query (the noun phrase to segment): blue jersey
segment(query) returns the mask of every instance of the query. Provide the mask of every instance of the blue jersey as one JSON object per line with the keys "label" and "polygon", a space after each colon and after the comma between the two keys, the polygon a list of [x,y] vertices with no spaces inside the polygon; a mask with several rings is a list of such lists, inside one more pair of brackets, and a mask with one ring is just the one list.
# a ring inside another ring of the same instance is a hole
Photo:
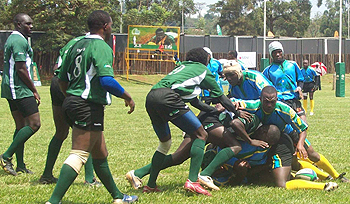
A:
{"label": "blue jersey", "polygon": [[315,80],[315,78],[317,75],[316,71],[314,70],[309,66],[305,69],[306,68],[301,69],[301,72],[304,78],[304,82],[306,83],[310,82],[314,82]]}
{"label": "blue jersey", "polygon": [[263,125],[265,125],[272,124],[277,126],[280,130],[280,131],[284,131],[285,127],[289,124],[293,129],[300,133],[304,131],[308,128],[308,126],[296,113],[293,109],[283,102],[277,101],[275,108],[275,109],[272,113],[268,114],[264,112],[262,108],[261,101],[259,100],[247,100],[245,101],[237,101],[239,102],[241,107],[248,112],[255,114],[260,120]]}
{"label": "blue jersey", "polygon": [[270,80],[275,87],[277,91],[279,100],[283,100],[298,99],[299,97],[298,93],[293,91],[297,88],[297,82],[304,82],[304,78],[299,67],[296,63],[292,61],[284,60],[282,64],[273,63],[264,69],[263,73],[266,77],[266,78]]}
{"label": "blue jersey", "polygon": [[[211,58],[209,64],[208,63],[207,67],[215,77],[215,79],[221,90],[223,91],[223,88],[219,79],[220,74],[224,71],[223,70],[221,63],[217,60],[213,58]],[[203,88],[201,95],[199,96],[206,96],[206,97],[210,96],[210,94],[208,90],[204,90]]]}
{"label": "blue jersey", "polygon": [[261,94],[261,90],[266,86],[273,86],[272,84],[264,75],[259,72],[251,70],[246,70],[248,71],[243,71],[243,79],[241,84],[234,87],[233,88],[230,84],[229,87],[229,95],[232,97],[239,99],[248,100],[252,100],[259,99],[259,98]]}

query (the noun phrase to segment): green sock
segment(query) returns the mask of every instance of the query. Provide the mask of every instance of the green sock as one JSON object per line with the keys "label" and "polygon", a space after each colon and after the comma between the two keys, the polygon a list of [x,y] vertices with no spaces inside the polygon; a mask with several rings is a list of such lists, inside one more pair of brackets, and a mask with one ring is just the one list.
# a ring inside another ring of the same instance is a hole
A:
{"label": "green sock", "polygon": [[[134,175],[137,176],[142,179],[145,176],[151,173],[150,172],[150,171],[152,164],[149,164],[145,166],[140,168],[141,169],[138,169],[134,171]],[[172,155],[166,155],[162,164],[161,169],[162,170],[172,166],[173,164]]]}
{"label": "green sock", "polygon": [[205,176],[211,176],[215,171],[218,168],[224,163],[230,159],[235,155],[231,148],[228,147],[223,149],[219,152],[218,153],[210,163],[200,174],[200,175]]}
{"label": "green sock", "polygon": [[55,137],[53,137],[50,142],[48,149],[48,152],[45,167],[43,174],[44,177],[50,177],[53,175],[52,173],[54,165],[56,161],[62,145],[63,141]]}
{"label": "green sock", "polygon": [[191,159],[190,164],[189,176],[188,179],[193,182],[196,182],[198,178],[198,175],[203,158],[204,153],[205,141],[201,140],[197,138],[193,143],[190,151],[190,155]]}
{"label": "green sock", "polygon": [[85,181],[89,182],[90,183],[94,182],[93,181],[94,176],[93,169],[92,159],[91,154],[90,154],[87,161],[84,166],[85,168]]}
{"label": "green sock", "polygon": [[156,151],[153,156],[152,161],[152,166],[150,170],[150,176],[147,185],[152,188],[155,188],[156,186],[156,181],[159,173],[161,169],[162,164],[166,155],[163,154],[158,151]]}
{"label": "green sock", "polygon": [[19,130],[10,146],[7,150],[3,155],[3,156],[4,159],[8,159],[12,157],[12,156],[16,151],[16,150],[24,144],[34,133],[34,132],[29,126],[25,126]]}
{"label": "green sock", "polygon": [[54,204],[58,204],[63,197],[66,192],[75,179],[78,175],[74,169],[68,165],[67,164],[63,164],[58,181],[52,194],[50,199],[49,200],[50,203]]}
{"label": "green sock", "polygon": [[[25,168],[24,159],[23,161],[24,149],[24,144],[20,146],[19,146],[16,151],[15,153],[16,155],[17,167],[19,168],[23,168],[21,169]],[[16,129],[13,135],[13,140],[14,140],[16,136],[19,131],[19,130]]]}
{"label": "green sock", "polygon": [[120,192],[116,185],[114,181],[108,165],[107,158],[103,159],[92,159],[93,163],[94,171],[95,169],[96,174],[106,188],[113,198],[114,199],[122,199],[124,195],[124,194]]}

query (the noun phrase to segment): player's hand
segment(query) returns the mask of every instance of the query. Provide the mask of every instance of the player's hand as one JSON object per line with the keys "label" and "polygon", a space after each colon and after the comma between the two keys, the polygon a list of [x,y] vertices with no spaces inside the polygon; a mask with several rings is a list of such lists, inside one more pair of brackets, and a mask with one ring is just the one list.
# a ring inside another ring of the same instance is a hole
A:
{"label": "player's hand", "polygon": [[130,114],[134,111],[135,107],[135,101],[134,103],[133,99],[127,100],[124,99],[125,103],[125,107],[128,107],[129,105],[130,109],[128,112],[128,114]]}
{"label": "player's hand", "polygon": [[299,144],[299,142],[296,147],[295,153],[292,155],[297,155],[298,153],[301,158],[302,159],[306,159],[308,158],[308,154],[306,150],[307,149],[305,149],[303,144]]}
{"label": "player's hand", "polygon": [[252,115],[248,112],[240,110],[241,111],[236,111],[239,113],[238,116],[244,119],[249,122],[253,121],[252,120]]}
{"label": "player's hand", "polygon": [[269,147],[268,143],[264,141],[252,139],[251,141],[251,145],[254,146],[258,147],[267,148]]}
{"label": "player's hand", "polygon": [[239,160],[237,161],[236,161],[234,165],[237,167],[242,168],[248,168],[248,169],[252,167],[250,165],[247,161],[243,160]]}
{"label": "player's hand", "polygon": [[222,105],[221,103],[217,103],[215,106],[215,108],[216,108],[218,112],[223,112],[225,109]]}
{"label": "player's hand", "polygon": [[38,106],[39,106],[41,102],[40,95],[36,92],[33,93],[33,94]]}
{"label": "player's hand", "polygon": [[302,88],[298,87],[294,90],[294,92],[298,92],[299,96],[299,99],[302,99],[303,98],[303,94],[301,89]]}

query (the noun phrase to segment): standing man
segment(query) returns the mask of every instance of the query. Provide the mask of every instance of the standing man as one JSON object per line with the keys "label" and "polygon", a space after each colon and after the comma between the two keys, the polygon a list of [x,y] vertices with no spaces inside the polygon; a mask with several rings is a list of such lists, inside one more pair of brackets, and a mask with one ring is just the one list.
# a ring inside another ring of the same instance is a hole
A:
{"label": "standing man", "polygon": [[80,170],[87,160],[91,151],[94,169],[97,175],[113,198],[113,203],[132,203],[139,199],[137,196],[129,196],[121,193],[117,187],[114,181],[108,166],[107,157],[108,153],[103,135],[104,121],[104,106],[111,103],[110,93],[125,100],[125,105],[130,107],[129,114],[134,111],[135,104],[129,93],[113,78],[113,70],[112,66],[113,58],[113,51],[107,43],[111,34],[112,19],[109,14],[101,10],[98,10],[91,13],[88,18],[88,25],[91,35],[87,36],[76,43],[69,50],[66,58],[63,62],[61,70],[58,77],[61,89],[66,96],[62,106],[69,124],[73,125],[72,136],[72,149],[69,156],[63,164],[59,178],[53,193],[51,197],[47,203],[58,204],[79,173]]}
{"label": "standing man", "polygon": [[270,55],[273,60],[272,64],[265,68],[263,72],[266,78],[270,80],[275,87],[277,91],[278,96],[278,100],[283,102],[293,108],[300,118],[306,122],[305,112],[299,100],[302,99],[302,90],[304,82],[304,78],[299,67],[295,61],[289,61],[284,59],[284,52],[283,47],[281,43],[277,41],[274,41],[269,44],[269,49]]}
{"label": "standing man", "polygon": [[[54,177],[52,171],[63,142],[67,138],[69,131],[69,125],[66,121],[64,117],[64,113],[62,107],[63,102],[65,97],[61,91],[59,85],[57,76],[60,71],[61,66],[63,61],[66,57],[68,51],[74,44],[86,36],[79,36],[69,41],[64,47],[60,49],[60,54],[54,67],[54,76],[51,80],[50,92],[52,104],[53,117],[56,131],[49,144],[47,157],[44,171],[42,175],[38,181],[42,184],[49,184],[56,183],[58,179]],[[93,174],[93,167],[92,160],[90,155],[87,161],[84,166],[85,168],[85,184],[93,186],[99,186],[102,184],[97,181]]]}
{"label": "standing man", "polygon": [[[209,59],[207,67],[215,77],[215,80],[219,86],[222,92],[223,90],[223,88],[221,84],[220,78],[222,78],[224,77],[223,73],[223,69],[221,63],[217,60],[213,58],[213,56],[212,51],[207,47],[202,48],[206,51],[209,57]],[[213,99],[214,98],[210,96],[210,91],[205,89],[203,89],[200,95],[202,101],[210,105],[211,103],[215,104],[219,102],[218,101]]]}
{"label": "standing man", "polygon": [[[16,176],[18,172],[25,173],[33,173],[27,169],[23,161],[24,144],[40,127],[40,117],[38,109],[38,105],[40,104],[40,97],[29,75],[29,70],[32,65],[33,50],[28,43],[28,38],[31,34],[33,26],[33,20],[26,14],[20,13],[15,16],[14,21],[15,31],[13,31],[5,43],[4,52],[4,66],[2,83],[1,88],[1,97],[7,99],[16,127],[13,137],[13,141],[7,150],[0,157],[0,164],[7,174]],[[13,169],[13,165],[11,161],[14,153],[16,153],[17,164],[16,171]]]}
{"label": "standing man", "polygon": [[313,97],[314,93],[318,88],[319,81],[320,76],[317,75],[316,71],[309,66],[309,62],[308,60],[304,60],[303,63],[303,68],[301,71],[302,75],[303,73],[304,80],[304,84],[302,92],[303,92],[303,106],[306,114],[307,110],[307,99],[309,93],[310,101],[310,115],[313,115],[314,113],[314,102]]}
{"label": "standing man", "polygon": [[246,70],[248,70],[245,66],[243,62],[239,60],[238,60],[237,56],[238,58],[238,52],[236,50],[232,50],[228,52],[228,62],[233,61],[238,62],[241,67],[243,71]]}

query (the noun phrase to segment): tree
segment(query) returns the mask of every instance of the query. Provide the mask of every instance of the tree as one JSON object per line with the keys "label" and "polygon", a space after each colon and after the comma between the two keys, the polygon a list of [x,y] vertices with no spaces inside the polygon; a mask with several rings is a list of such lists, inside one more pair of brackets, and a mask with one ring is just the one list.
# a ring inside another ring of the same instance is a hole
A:
{"label": "tree", "polygon": [[[334,36],[334,32],[339,30],[339,1],[335,1],[327,0],[326,3],[327,11],[326,9],[321,17],[320,31],[324,37],[330,37]],[[346,23],[347,18],[343,18],[343,26],[342,30],[343,30],[342,34],[345,35],[347,32],[347,21]],[[343,4],[343,16],[347,16],[346,4]]]}

